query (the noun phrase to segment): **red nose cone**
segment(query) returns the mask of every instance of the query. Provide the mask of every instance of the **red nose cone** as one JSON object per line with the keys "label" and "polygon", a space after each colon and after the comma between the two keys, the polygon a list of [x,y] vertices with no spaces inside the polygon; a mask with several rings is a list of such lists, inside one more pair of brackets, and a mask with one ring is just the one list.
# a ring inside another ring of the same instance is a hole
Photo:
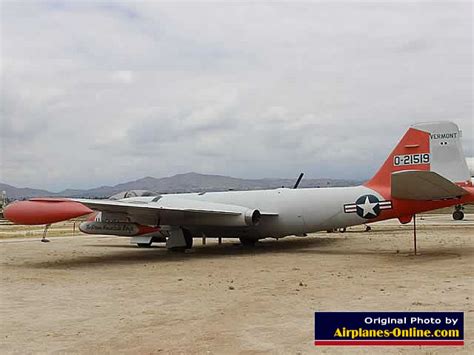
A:
{"label": "red nose cone", "polygon": [[17,224],[32,225],[53,223],[66,220],[88,214],[93,212],[92,210],[80,203],[68,200],[54,199],[34,199],[27,201],[21,201],[10,204],[4,210],[4,217],[10,221]]}

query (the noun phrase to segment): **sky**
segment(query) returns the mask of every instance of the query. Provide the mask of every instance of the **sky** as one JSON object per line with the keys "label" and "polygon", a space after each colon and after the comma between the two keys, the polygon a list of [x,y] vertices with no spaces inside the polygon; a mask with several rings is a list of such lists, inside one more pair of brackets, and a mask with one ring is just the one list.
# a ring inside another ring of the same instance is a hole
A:
{"label": "sky", "polygon": [[344,1],[288,2],[176,3],[109,1],[7,1],[1,2],[0,143],[0,182],[57,191],[67,188],[85,188],[115,184],[147,176],[162,177],[191,171],[247,178],[296,177],[302,171],[309,177],[364,179],[373,175],[409,126],[415,122],[449,120],[456,122],[463,131],[463,144],[466,155],[474,156],[473,81],[473,6],[471,2],[370,2]]}

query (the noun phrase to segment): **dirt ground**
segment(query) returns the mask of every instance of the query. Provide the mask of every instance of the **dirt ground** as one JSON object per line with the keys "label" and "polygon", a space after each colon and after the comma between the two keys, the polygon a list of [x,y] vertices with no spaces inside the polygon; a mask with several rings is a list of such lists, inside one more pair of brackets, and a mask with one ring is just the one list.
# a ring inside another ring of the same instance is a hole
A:
{"label": "dirt ground", "polygon": [[[204,353],[217,354],[238,353],[245,354],[268,353],[390,353],[473,353],[474,325],[473,291],[474,243],[474,215],[469,213],[464,221],[454,222],[449,215],[428,215],[419,221],[418,238],[420,256],[413,256],[411,226],[400,226],[397,221],[375,224],[371,232],[364,232],[362,227],[351,228],[345,233],[318,233],[302,238],[263,241],[254,248],[243,248],[230,239],[219,245],[211,240],[204,246],[196,239],[194,250],[184,254],[168,253],[161,244],[148,250],[129,245],[127,238],[78,236],[51,237],[51,243],[40,243],[37,238],[0,238],[1,279],[0,284],[0,350],[1,354],[20,353]],[[315,347],[313,343],[314,311],[333,311],[337,310],[412,311],[465,311],[465,347],[428,347],[371,347]]]}

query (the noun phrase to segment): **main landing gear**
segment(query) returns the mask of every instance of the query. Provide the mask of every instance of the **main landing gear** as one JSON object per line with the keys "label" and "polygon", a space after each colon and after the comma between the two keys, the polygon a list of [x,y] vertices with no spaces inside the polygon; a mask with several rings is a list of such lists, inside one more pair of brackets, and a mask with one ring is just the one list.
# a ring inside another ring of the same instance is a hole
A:
{"label": "main landing gear", "polygon": [[183,252],[187,249],[191,249],[193,244],[193,239],[192,235],[190,231],[184,228],[171,228],[169,231],[169,236],[167,240],[166,245],[167,249],[171,251]]}
{"label": "main landing gear", "polygon": [[453,212],[452,216],[454,220],[463,220],[464,216],[464,211],[463,213],[464,207],[461,205],[456,205],[455,208],[454,212]]}
{"label": "main landing gear", "polygon": [[[167,226],[161,229],[165,232],[166,238],[156,237],[137,236],[132,238],[131,243],[136,245],[141,248],[147,248],[151,247],[152,243],[157,242],[166,242],[166,247],[169,251],[178,252],[183,252],[193,247],[193,235],[188,229],[179,227],[173,227]],[[256,239],[240,237],[239,239],[241,244],[245,247],[254,247],[258,240]]]}

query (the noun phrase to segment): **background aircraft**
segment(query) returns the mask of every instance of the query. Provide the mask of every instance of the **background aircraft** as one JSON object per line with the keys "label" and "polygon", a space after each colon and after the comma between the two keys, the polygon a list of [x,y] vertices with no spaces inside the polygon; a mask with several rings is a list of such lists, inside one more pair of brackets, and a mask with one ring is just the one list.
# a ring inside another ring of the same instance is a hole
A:
{"label": "background aircraft", "polygon": [[[456,205],[452,215],[454,220],[463,220],[464,218],[464,205]],[[471,177],[471,181],[473,185],[474,183],[474,159],[473,157],[469,157],[467,158],[466,159],[467,164]]]}
{"label": "background aircraft", "polygon": [[402,224],[410,222],[414,214],[440,208],[474,202],[474,190],[460,141],[461,133],[456,124],[449,122],[418,123],[409,129],[374,177],[363,185],[354,187],[314,189],[293,189],[283,188],[271,190],[214,192],[149,196],[145,193],[113,200],[35,198],[9,205],[4,212],[6,218],[18,224],[49,224],[98,211],[97,216],[81,225],[81,230],[88,232],[95,230],[114,230],[133,238],[142,245],[149,245],[157,238],[166,239],[167,249],[182,250],[192,247],[193,237],[229,237],[239,238],[243,245],[253,245],[257,240],[269,237],[278,238],[368,223],[397,217]]}

